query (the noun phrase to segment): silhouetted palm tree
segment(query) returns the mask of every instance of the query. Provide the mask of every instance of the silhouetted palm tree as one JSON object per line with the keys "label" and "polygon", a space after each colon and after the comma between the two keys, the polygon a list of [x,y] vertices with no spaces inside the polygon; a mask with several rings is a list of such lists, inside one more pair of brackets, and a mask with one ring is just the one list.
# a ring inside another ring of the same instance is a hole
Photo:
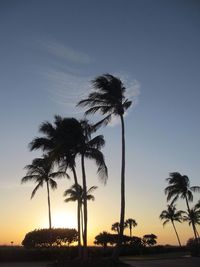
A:
{"label": "silhouetted palm tree", "polygon": [[125,223],[129,229],[130,233],[130,237],[132,237],[132,228],[137,226],[137,223],[134,219],[130,218],[126,220]]}
{"label": "silhouetted palm tree", "polygon": [[188,222],[190,224],[188,225],[194,224],[195,232],[196,234],[194,235],[196,239],[199,237],[199,234],[197,230],[196,225],[200,225],[200,210],[195,206],[194,208],[190,208],[190,211],[189,212],[185,212],[185,214],[187,215],[183,216],[183,220]]}
{"label": "silhouetted palm tree", "polygon": [[[104,146],[105,142],[103,136],[101,135],[91,138],[92,131],[92,126],[85,120],[80,122],[73,118],[62,118],[59,116],[55,116],[55,126],[48,122],[46,122],[41,125],[39,131],[46,135],[44,137],[36,138],[31,142],[30,147],[31,150],[41,148],[45,151],[48,151],[52,158],[56,160],[60,165],[63,169],[63,165],[66,168],[70,167],[74,175],[74,180],[78,192],[78,183],[75,168],[75,159],[77,155],[81,155],[81,161],[82,175],[84,198],[84,238],[83,242],[84,248],[84,257],[87,257],[87,191],[87,187],[85,167],[85,158],[92,159],[95,161],[98,167],[97,172],[100,177],[103,181],[106,181],[107,175],[107,168],[105,164],[104,157],[100,149]],[[80,219],[79,221],[79,226],[78,228],[80,233]],[[80,234],[79,235],[79,246],[80,244]]]}
{"label": "silhouetted palm tree", "polygon": [[114,254],[113,255],[114,258],[117,258],[119,254],[119,249],[122,243],[124,227],[125,209],[125,136],[124,115],[125,111],[130,107],[132,102],[125,98],[125,91],[126,89],[120,79],[109,74],[103,74],[105,75],[99,76],[92,81],[93,86],[95,91],[89,94],[88,98],[80,101],[77,106],[90,107],[84,114],[93,114],[99,111],[102,115],[106,115],[106,117],[98,123],[97,122],[96,127],[103,124],[107,124],[111,119],[112,114],[119,117],[121,121],[122,133],[122,155],[121,178],[121,205],[120,222],[120,226],[119,241]]}
{"label": "silhouetted palm tree", "polygon": [[[72,118],[63,118],[57,115],[54,118],[54,123],[52,124],[47,121],[42,123],[39,128],[39,132],[44,135],[41,137],[37,137],[29,144],[30,150],[41,149],[48,152],[51,156],[54,161],[58,163],[59,167],[62,171],[67,170],[68,168],[72,171],[75,185],[76,185],[78,191],[79,191],[78,180],[76,172],[76,164],[75,160],[77,155],[77,151],[79,146],[79,142],[82,142],[83,137],[82,128],[80,124],[76,119]],[[79,256],[81,256],[80,232],[80,213],[77,218],[78,238]],[[81,200],[77,200],[78,202],[78,206],[81,206]]]}
{"label": "silhouetted palm tree", "polygon": [[78,154],[80,154],[81,158],[82,175],[83,187],[83,202],[84,224],[84,231],[83,235],[84,237],[83,241],[84,249],[84,259],[88,258],[87,257],[87,224],[88,218],[87,213],[87,185],[85,167],[85,158],[94,160],[98,168],[97,169],[97,173],[102,181],[105,183],[107,179],[107,168],[104,160],[104,156],[100,149],[104,146],[105,142],[103,136],[99,135],[93,138],[92,139],[91,135],[93,131],[93,128],[91,124],[89,124],[87,120],[80,121],[82,129],[84,137],[84,141],[80,143],[80,148],[79,146]]}
{"label": "silhouetted palm tree", "polygon": [[156,238],[157,240],[157,236],[153,234],[148,234],[144,235],[142,240],[144,244],[145,245],[152,246],[156,244],[157,243]]}
{"label": "silhouetted palm tree", "polygon": [[164,227],[167,223],[171,222],[173,226],[178,242],[181,248],[181,244],[179,236],[175,226],[175,223],[173,222],[182,222],[183,217],[182,216],[184,213],[185,212],[181,210],[177,211],[176,209],[176,205],[170,204],[172,205],[167,205],[167,210],[163,210],[160,215],[159,218],[162,220],[164,220],[163,225]]}
{"label": "silhouetted palm tree", "polygon": [[[75,184],[71,186],[70,189],[65,190],[64,195],[64,197],[68,197],[63,201],[68,202],[72,202],[76,201],[81,200],[81,205],[77,205],[77,216],[79,216],[81,217],[82,235],[84,231],[83,222],[82,206],[84,203],[84,198],[83,200],[84,195],[83,193],[83,189],[79,184],[78,186],[78,190],[77,192],[77,187]],[[91,194],[96,188],[97,190],[97,186],[91,186],[87,191],[87,201],[91,200],[94,201],[95,199],[95,197]]]}
{"label": "silhouetted palm tree", "polygon": [[[174,173],[170,173],[170,177],[166,179],[170,185],[165,188],[165,193],[167,196],[167,201],[171,200],[173,197],[172,203],[173,203],[180,197],[184,199],[185,199],[187,207],[188,214],[190,213],[190,209],[189,202],[192,201],[193,201],[193,196],[192,192],[200,192],[200,187],[198,186],[194,186],[190,187],[190,182],[188,176],[184,175],[181,175],[181,174],[177,172],[172,172]],[[196,240],[197,240],[196,232],[194,223],[192,221],[192,226],[193,230]]]}
{"label": "silhouetted palm tree", "polygon": [[111,229],[113,231],[117,232],[119,235],[120,231],[120,223],[118,222],[116,222],[112,224]]}
{"label": "silhouetted palm tree", "polygon": [[25,182],[31,181],[35,182],[37,184],[33,191],[32,190],[31,199],[32,199],[39,188],[43,186],[44,183],[46,183],[47,189],[48,211],[49,219],[49,226],[50,230],[52,228],[51,217],[50,193],[49,187],[50,188],[54,189],[53,190],[57,188],[57,184],[54,180],[54,178],[59,178],[65,176],[69,177],[64,173],[60,171],[56,172],[53,172],[53,163],[49,157],[48,156],[44,156],[44,158],[37,158],[32,161],[32,164],[25,166],[25,168],[27,171],[26,176],[24,176],[21,180],[22,183],[27,183]]}

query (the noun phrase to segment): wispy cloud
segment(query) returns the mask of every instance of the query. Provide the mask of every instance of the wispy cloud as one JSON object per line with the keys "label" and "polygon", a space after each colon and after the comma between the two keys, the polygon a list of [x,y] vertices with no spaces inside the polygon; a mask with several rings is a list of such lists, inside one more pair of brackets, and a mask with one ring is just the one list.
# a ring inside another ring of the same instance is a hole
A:
{"label": "wispy cloud", "polygon": [[46,78],[50,83],[50,85],[47,90],[50,92],[51,97],[53,101],[62,106],[63,106],[68,114],[72,114],[83,113],[83,110],[78,109],[80,108],[75,108],[77,103],[82,99],[86,98],[90,90],[90,78],[87,76],[79,76],[75,74],[63,71],[50,69],[52,70],[45,71],[44,74]]}
{"label": "wispy cloud", "polygon": [[71,62],[72,63],[84,65],[86,64],[90,64],[92,61],[90,57],[87,54],[77,50],[69,46],[68,46],[56,41],[41,41],[41,40],[38,42],[40,46],[53,56],[54,56],[63,60],[66,60]]}
{"label": "wispy cloud", "polygon": [[[63,108],[68,115],[72,116],[76,114],[82,116],[85,111],[81,108],[76,108],[76,104],[82,99],[86,98],[91,90],[91,81],[94,77],[84,74],[85,68],[86,66],[91,68],[93,66],[91,58],[86,54],[82,52],[76,50],[66,45],[56,41],[48,41],[50,40],[42,41],[38,41],[39,47],[45,51],[49,54],[48,59],[49,64],[45,68],[42,73],[48,85],[46,90],[48,90],[51,99]],[[123,72],[119,72],[117,73],[113,73],[113,75],[119,77],[123,82],[126,89],[126,97],[134,102],[128,112],[125,115],[125,117],[138,102],[138,97],[140,93],[140,83],[130,75]],[[114,117],[111,121],[110,126],[114,126],[120,123],[119,122],[118,118]]]}

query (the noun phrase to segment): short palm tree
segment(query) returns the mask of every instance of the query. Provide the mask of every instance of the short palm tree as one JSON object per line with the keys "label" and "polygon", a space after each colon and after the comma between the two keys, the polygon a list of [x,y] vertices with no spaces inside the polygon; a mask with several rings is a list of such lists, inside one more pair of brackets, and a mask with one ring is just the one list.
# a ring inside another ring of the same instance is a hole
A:
{"label": "short palm tree", "polygon": [[106,117],[98,123],[97,122],[96,127],[108,123],[113,115],[119,117],[121,121],[122,141],[122,151],[121,180],[121,201],[120,224],[120,230],[118,243],[115,251],[112,258],[118,258],[120,248],[122,243],[124,227],[125,209],[125,135],[124,114],[126,110],[130,107],[132,102],[125,98],[125,93],[126,89],[120,79],[112,75],[108,74],[103,75],[99,76],[92,81],[94,92],[90,93],[87,99],[81,100],[78,104],[78,106],[89,107],[85,114],[93,114],[99,111],[102,115],[106,115]]}
{"label": "short palm tree", "polygon": [[120,231],[120,223],[118,222],[116,222],[112,224],[111,229],[113,231],[117,232],[119,235]]}
{"label": "short palm tree", "polygon": [[[72,202],[77,201],[81,199],[81,205],[77,205],[77,210],[78,218],[80,215],[81,220],[81,224],[82,234],[83,235],[84,230],[83,223],[83,219],[82,206],[84,203],[83,196],[84,196],[83,192],[83,188],[79,185],[78,186],[78,190],[77,192],[77,187],[74,183],[69,189],[65,190],[64,195],[64,197],[68,197],[63,201],[68,202]],[[87,191],[87,201],[91,201],[90,200],[94,201],[95,199],[95,198],[92,194],[93,191],[97,189],[97,186],[91,186]]]}
{"label": "short palm tree", "polygon": [[171,222],[177,238],[178,242],[181,248],[181,244],[180,240],[175,224],[175,222],[182,222],[183,218],[184,211],[179,210],[178,212],[176,209],[176,205],[172,204],[168,205],[167,206],[167,210],[163,210],[160,215],[159,218],[162,220],[164,220],[163,225],[164,227],[167,223]]}
{"label": "short palm tree", "polygon": [[137,225],[137,223],[134,219],[130,218],[126,220],[125,223],[129,229],[130,233],[130,237],[132,237],[132,228],[136,227]]}
{"label": "short palm tree", "polygon": [[[181,174],[177,172],[172,172],[174,173],[170,173],[169,178],[165,179],[167,180],[169,184],[165,189],[165,193],[167,196],[167,201],[171,200],[172,198],[172,203],[173,203],[180,197],[183,199],[185,199],[187,208],[188,214],[190,213],[190,209],[189,202],[192,202],[193,200],[193,192],[200,192],[200,187],[198,186],[190,186],[190,182],[188,176],[184,175],[181,175]],[[195,238],[197,241],[196,229],[195,231],[195,226],[194,222],[191,222]]]}
{"label": "short palm tree", "polygon": [[188,222],[190,224],[188,225],[194,224],[195,231],[196,233],[195,238],[199,237],[199,234],[196,227],[198,225],[200,225],[200,210],[195,206],[194,208],[190,208],[190,211],[185,213],[187,214],[184,217],[183,215],[183,220]]}
{"label": "short palm tree", "polygon": [[157,243],[156,238],[157,240],[157,236],[153,234],[147,234],[145,235],[144,235],[142,240],[144,244],[144,245],[148,245],[150,247],[156,244]]}
{"label": "short palm tree", "polygon": [[32,199],[39,188],[43,186],[44,183],[46,183],[47,191],[48,208],[49,222],[49,228],[50,230],[52,228],[51,217],[50,192],[50,188],[54,189],[53,190],[57,188],[57,184],[54,178],[59,178],[67,175],[65,174],[67,173],[60,172],[62,171],[53,172],[53,164],[52,159],[47,156],[42,157],[44,158],[37,158],[32,161],[32,164],[25,166],[25,168],[27,171],[26,176],[24,176],[21,180],[22,183],[25,183],[31,181],[35,182],[37,184],[33,191],[32,190],[31,199]]}

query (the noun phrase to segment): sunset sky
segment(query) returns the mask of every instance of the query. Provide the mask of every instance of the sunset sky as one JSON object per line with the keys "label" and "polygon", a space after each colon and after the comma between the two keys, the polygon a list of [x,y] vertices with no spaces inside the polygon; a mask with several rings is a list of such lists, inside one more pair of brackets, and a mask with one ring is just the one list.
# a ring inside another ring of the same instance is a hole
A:
{"label": "sunset sky", "polygon": [[[200,185],[200,103],[200,1],[196,0],[50,0],[0,0],[0,120],[1,124],[0,137],[0,244],[20,244],[27,232],[39,228],[48,227],[47,199],[45,187],[40,189],[31,201],[30,196],[35,185],[31,183],[21,185],[20,180],[25,174],[24,166],[31,163],[32,159],[42,155],[40,151],[30,152],[27,146],[34,137],[39,136],[38,127],[45,120],[52,122],[55,114],[68,117],[82,118],[84,110],[75,107],[76,103],[87,95],[91,87],[90,81],[98,75],[109,73],[120,77],[127,88],[127,97],[133,100],[133,105],[126,115],[126,218],[134,218],[138,224],[132,234],[138,236],[151,233],[158,235],[158,244],[177,244],[176,238],[170,223],[164,229],[158,215],[166,208],[166,198],[163,191],[167,184],[165,180],[171,172],[177,171],[190,177],[191,185]],[[112,223],[119,221],[120,193],[120,125],[117,120],[113,120],[110,126],[100,129],[98,134],[105,134],[106,145],[103,151],[109,171],[108,181],[106,187],[99,181],[96,172],[96,165],[87,161],[88,186],[97,185],[94,202],[89,203],[89,241],[93,244],[94,236],[103,230],[110,231]],[[53,227],[76,227],[76,203],[64,203],[63,192],[72,185],[73,180],[58,180],[58,190],[51,192]],[[187,223],[177,225],[181,240],[184,244],[193,234]],[[185,209],[185,202],[180,200],[176,206],[180,209]],[[200,198],[200,194],[195,196],[194,204]],[[93,117],[93,121],[98,119]]]}

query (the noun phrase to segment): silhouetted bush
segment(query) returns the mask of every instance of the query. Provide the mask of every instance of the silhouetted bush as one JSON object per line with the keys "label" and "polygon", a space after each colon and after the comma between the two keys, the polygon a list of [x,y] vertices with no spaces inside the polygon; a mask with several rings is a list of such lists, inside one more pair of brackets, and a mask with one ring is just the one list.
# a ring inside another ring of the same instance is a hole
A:
{"label": "silhouetted bush", "polygon": [[22,240],[22,245],[26,248],[37,248],[48,247],[57,246],[68,245],[68,246],[72,243],[77,241],[78,234],[76,229],[56,228],[54,229],[41,229],[32,231],[26,234],[26,235],[23,241]]}

